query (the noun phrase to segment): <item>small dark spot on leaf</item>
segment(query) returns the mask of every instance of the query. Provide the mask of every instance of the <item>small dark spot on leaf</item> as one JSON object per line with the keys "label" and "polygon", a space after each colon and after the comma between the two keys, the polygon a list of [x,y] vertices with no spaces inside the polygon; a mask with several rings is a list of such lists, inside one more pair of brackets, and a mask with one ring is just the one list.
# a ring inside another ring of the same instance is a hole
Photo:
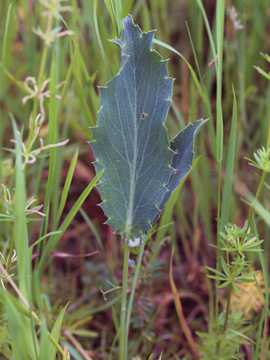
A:
{"label": "small dark spot on leaf", "polygon": [[181,171],[177,171],[177,175],[180,175],[181,173]]}
{"label": "small dark spot on leaf", "polygon": [[148,115],[148,113],[144,112],[143,112],[141,116],[141,119],[145,119]]}

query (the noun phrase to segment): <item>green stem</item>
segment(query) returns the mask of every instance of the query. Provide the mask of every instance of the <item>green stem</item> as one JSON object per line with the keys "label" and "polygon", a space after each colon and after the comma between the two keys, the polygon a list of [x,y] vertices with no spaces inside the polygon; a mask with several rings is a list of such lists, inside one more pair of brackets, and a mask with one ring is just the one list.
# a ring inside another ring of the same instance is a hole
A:
{"label": "green stem", "polygon": [[[221,335],[223,336],[225,335],[228,323],[229,313],[230,309],[230,305],[232,292],[232,283],[230,283],[228,292],[228,296],[227,303],[225,319]],[[220,349],[220,347],[222,339],[221,338],[217,344],[216,353],[218,355],[219,355]]]}
{"label": "green stem", "polygon": [[229,286],[228,296],[227,303],[225,319],[223,328],[222,333],[224,335],[226,331],[228,322],[230,306],[232,290],[232,282]]}
{"label": "green stem", "polygon": [[[217,247],[216,264],[216,268],[219,272],[221,267],[220,262],[220,222],[221,202],[221,161],[219,161],[218,164],[218,195],[217,214]],[[216,322],[218,318],[218,309],[219,289],[219,280],[216,280],[216,304],[215,308]]]}
{"label": "green stem", "polygon": [[126,355],[127,350],[126,331],[127,331],[126,326],[126,313],[127,309],[126,307],[127,301],[128,279],[129,257],[130,250],[129,247],[129,243],[130,237],[129,233],[130,232],[126,233],[126,237],[124,249],[124,261],[123,270],[122,291],[121,313],[120,324],[120,332],[119,353],[119,360],[127,360]]}
{"label": "green stem", "polygon": [[255,207],[255,203],[257,202],[262,188],[266,174],[266,173],[267,172],[263,171],[260,181],[255,197],[255,199],[251,208],[250,211],[248,219],[248,228],[250,227],[252,218],[254,213]]}
{"label": "green stem", "polygon": [[[132,309],[135,292],[139,274],[141,266],[142,259],[144,251],[146,240],[146,235],[143,235],[140,247],[140,250],[138,258],[135,272],[133,280],[132,288],[131,293],[129,299],[127,314],[126,321],[126,344],[128,343],[128,339],[129,331],[130,320]],[[126,349],[126,358],[128,358],[127,355],[127,346]]]}

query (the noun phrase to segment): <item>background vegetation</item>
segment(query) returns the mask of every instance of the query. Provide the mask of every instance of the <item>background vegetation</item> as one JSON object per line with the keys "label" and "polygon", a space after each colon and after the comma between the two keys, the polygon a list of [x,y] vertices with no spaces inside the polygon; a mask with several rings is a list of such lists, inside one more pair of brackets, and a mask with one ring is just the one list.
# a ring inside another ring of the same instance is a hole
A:
{"label": "background vegetation", "polygon": [[[90,127],[96,124],[99,106],[98,86],[103,85],[119,70],[119,48],[106,40],[121,35],[121,17],[132,14],[134,21],[145,31],[157,28],[156,39],[164,43],[154,45],[164,58],[170,58],[168,65],[170,76],[175,77],[173,102],[166,122],[171,138],[187,124],[202,117],[210,119],[196,139],[196,160],[191,174],[175,192],[148,240],[136,291],[129,336],[130,359],[153,359],[270,359],[268,292],[270,203],[269,198],[269,171],[270,113],[269,50],[270,2],[246,0],[229,1],[173,0],[72,0],[68,1],[52,0],[2,0],[0,16],[0,46],[1,56],[0,79],[0,218],[1,270],[0,350],[2,359],[77,359],[117,359],[123,252],[123,241],[104,223],[106,219],[99,207],[100,198],[95,185],[100,175],[94,173],[92,150],[88,143],[92,136]],[[133,253],[130,268],[133,273],[137,255]]]}

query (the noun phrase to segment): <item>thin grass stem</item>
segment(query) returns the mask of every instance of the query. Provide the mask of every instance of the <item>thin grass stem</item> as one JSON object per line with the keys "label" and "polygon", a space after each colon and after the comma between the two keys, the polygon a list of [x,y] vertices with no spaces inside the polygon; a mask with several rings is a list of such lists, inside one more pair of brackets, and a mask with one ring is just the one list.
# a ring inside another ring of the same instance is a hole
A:
{"label": "thin grass stem", "polygon": [[[221,267],[220,260],[220,233],[219,235],[220,229],[220,224],[221,204],[221,166],[222,168],[221,161],[219,162],[218,163],[218,190],[217,194],[218,198],[217,205],[217,247],[216,264],[216,268],[219,272]],[[219,280],[216,280],[216,306],[215,308],[216,322],[218,318],[218,314],[219,288]]]}

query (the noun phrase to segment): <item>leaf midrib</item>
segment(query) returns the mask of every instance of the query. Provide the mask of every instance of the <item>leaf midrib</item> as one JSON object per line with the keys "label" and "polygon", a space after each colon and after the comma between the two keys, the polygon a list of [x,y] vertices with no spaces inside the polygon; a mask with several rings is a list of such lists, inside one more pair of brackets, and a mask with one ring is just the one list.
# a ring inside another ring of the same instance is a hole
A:
{"label": "leaf midrib", "polygon": [[[129,205],[126,217],[126,234],[129,234],[130,231],[132,226],[133,218],[134,201],[135,193],[135,176],[136,172],[137,154],[137,140],[138,135],[137,126],[137,96],[136,75],[136,66],[135,68],[134,74],[135,104],[135,113],[133,117],[134,126],[135,132],[134,140],[133,153],[133,163],[131,167],[130,168],[130,184],[129,201]],[[134,50],[133,52],[133,62],[135,58],[134,54]],[[132,104],[130,100],[130,98],[129,98],[130,104]],[[129,97],[129,94],[127,91],[128,95]],[[126,239],[127,241],[130,239]]]}

